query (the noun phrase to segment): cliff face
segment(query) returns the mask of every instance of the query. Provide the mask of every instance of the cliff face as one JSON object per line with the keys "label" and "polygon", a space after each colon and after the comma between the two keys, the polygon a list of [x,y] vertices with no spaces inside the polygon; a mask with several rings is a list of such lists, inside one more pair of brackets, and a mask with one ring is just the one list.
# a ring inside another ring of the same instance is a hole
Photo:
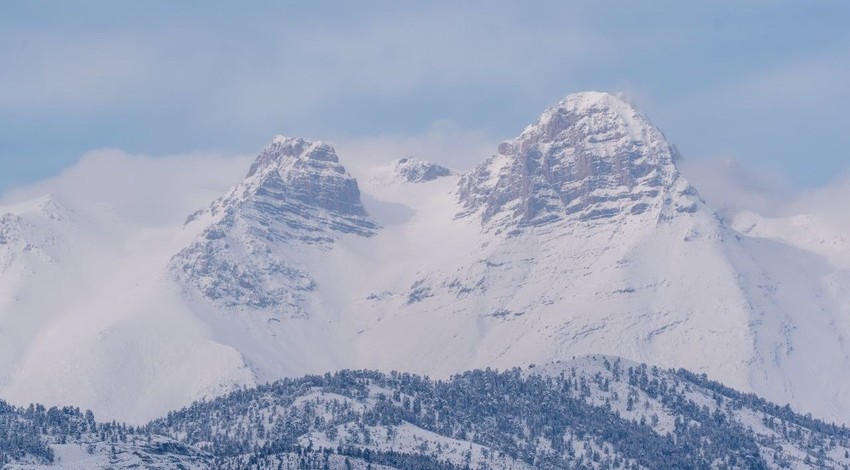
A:
{"label": "cliff face", "polygon": [[617,97],[606,93],[587,92],[572,95],[546,110],[535,123],[526,128],[521,135],[500,145],[497,154],[461,178],[458,192],[465,210],[464,214],[481,213],[485,224],[493,226],[520,225],[540,225],[563,219],[584,220],[602,219],[641,213],[664,206],[675,211],[692,211],[696,209],[695,192],[676,169],[677,151],[645,116]]}

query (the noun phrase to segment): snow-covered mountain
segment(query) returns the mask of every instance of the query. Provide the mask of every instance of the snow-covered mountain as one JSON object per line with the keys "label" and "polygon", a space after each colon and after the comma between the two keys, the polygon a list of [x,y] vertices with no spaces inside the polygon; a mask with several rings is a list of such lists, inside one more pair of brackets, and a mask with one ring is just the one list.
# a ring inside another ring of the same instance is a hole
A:
{"label": "snow-covered mountain", "polygon": [[[850,381],[839,373],[850,366],[850,280],[846,267],[791,235],[774,236],[755,229],[768,223],[725,225],[677,170],[678,152],[643,114],[615,95],[591,92],[572,95],[545,111],[541,117],[480,165],[463,174],[410,157],[351,177],[330,145],[277,136],[257,157],[246,177],[205,208],[171,225],[137,226],[104,209],[68,205],[71,216],[51,218],[30,207],[5,209],[0,240],[20,240],[0,243],[0,261],[22,275],[0,277],[0,335],[27,325],[0,364],[0,397],[16,402],[74,403],[105,416],[140,421],[230,388],[290,376],[361,367],[418,372],[440,377],[477,367],[514,367],[599,352],[668,367],[683,367],[825,418],[850,422]],[[50,289],[50,299],[21,293]]]}
{"label": "snow-covered mountain", "polygon": [[315,289],[315,282],[302,265],[317,254],[311,251],[329,249],[338,235],[350,233],[370,237],[378,227],[367,215],[361,203],[357,183],[340,164],[333,148],[325,144],[278,136],[262,152],[250,169],[247,178],[208,208],[191,216],[186,224],[203,225],[200,236],[171,260],[171,267],[177,279],[193,287],[203,296],[224,307],[237,306],[278,311],[283,318],[308,315],[302,304],[305,293]]}

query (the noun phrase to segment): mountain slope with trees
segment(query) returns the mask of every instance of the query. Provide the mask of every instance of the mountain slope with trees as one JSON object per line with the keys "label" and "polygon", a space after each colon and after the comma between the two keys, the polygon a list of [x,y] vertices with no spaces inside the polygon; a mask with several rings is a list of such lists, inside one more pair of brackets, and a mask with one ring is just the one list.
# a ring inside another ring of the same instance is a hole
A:
{"label": "mountain slope with trees", "polygon": [[13,407],[4,404],[0,412],[0,450],[5,468],[145,468],[432,469],[586,468],[590,469],[743,468],[847,468],[850,463],[850,429],[817,420],[749,394],[741,393],[686,370],[666,370],[604,356],[590,356],[521,370],[473,370],[442,381],[400,372],[348,371],[283,380],[237,391],[210,401],[199,402],[137,428],[118,423],[97,423],[92,414],[75,408]]}

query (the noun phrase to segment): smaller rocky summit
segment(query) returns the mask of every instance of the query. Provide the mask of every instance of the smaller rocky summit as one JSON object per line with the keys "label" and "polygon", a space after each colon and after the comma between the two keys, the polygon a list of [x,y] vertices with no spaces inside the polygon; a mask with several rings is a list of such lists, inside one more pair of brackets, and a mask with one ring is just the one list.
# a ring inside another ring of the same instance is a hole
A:
{"label": "smaller rocky summit", "polygon": [[223,197],[213,202],[210,207],[190,216],[188,223],[211,215],[223,229],[242,223],[249,225],[250,233],[267,241],[296,240],[313,244],[332,242],[339,234],[352,233],[367,236],[371,235],[377,227],[363,207],[357,182],[340,163],[334,148],[322,142],[313,142],[300,138],[277,136],[262,151],[252,165],[244,181],[233,188]]}
{"label": "smaller rocky summit", "polygon": [[[300,138],[277,136],[265,148],[252,165],[246,178],[246,184],[256,186],[255,193],[257,197],[269,197],[276,200],[291,199],[305,205],[309,208],[320,208],[338,216],[366,216],[365,211],[360,200],[360,193],[356,180],[350,176],[341,164],[333,147],[321,142],[313,142]],[[352,221],[352,225],[363,225],[358,222]]]}
{"label": "smaller rocky summit", "polygon": [[316,250],[328,249],[337,238],[346,234],[371,237],[378,227],[363,208],[357,183],[340,163],[333,147],[321,142],[313,142],[300,138],[277,136],[263,150],[252,165],[245,179],[209,207],[190,216],[186,224],[205,224],[200,236],[171,260],[171,270],[184,285],[192,288],[214,303],[226,307],[246,306],[253,309],[276,309],[288,316],[304,316],[301,305],[316,284],[301,264],[308,248]]}
{"label": "smaller rocky summit", "polygon": [[398,181],[417,183],[428,182],[440,178],[452,175],[453,171],[445,166],[411,157],[404,157],[392,161],[392,170],[394,178]]}

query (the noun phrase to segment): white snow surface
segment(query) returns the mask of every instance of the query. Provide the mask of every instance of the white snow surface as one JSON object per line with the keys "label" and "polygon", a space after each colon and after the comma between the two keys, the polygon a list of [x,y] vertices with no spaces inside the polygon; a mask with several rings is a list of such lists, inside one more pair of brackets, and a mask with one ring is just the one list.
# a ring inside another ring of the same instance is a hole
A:
{"label": "white snow surface", "polygon": [[[469,368],[527,366],[588,354],[605,354],[665,367],[683,367],[818,417],[850,423],[850,312],[850,277],[843,241],[850,234],[832,233],[805,218],[774,222],[754,215],[725,226],[677,171],[675,150],[645,117],[614,95],[582,92],[559,103],[486,162],[467,173],[413,183],[386,177],[387,166],[357,175],[359,201],[353,201],[351,178],[322,144],[276,137],[246,178],[184,225],[184,219],[140,225],[105,198],[99,206],[54,196],[0,208],[0,266],[0,397],[14,403],[70,404],[94,410],[99,418],[144,422],[195,400],[261,381],[345,368],[394,369],[443,377]],[[210,280],[176,268],[210,255],[241,273],[225,291],[209,295]],[[245,272],[272,297],[246,302],[238,289]],[[320,183],[317,202],[286,189],[292,180],[311,191]],[[297,146],[282,161],[275,148]],[[528,170],[539,163],[550,170]]]}

